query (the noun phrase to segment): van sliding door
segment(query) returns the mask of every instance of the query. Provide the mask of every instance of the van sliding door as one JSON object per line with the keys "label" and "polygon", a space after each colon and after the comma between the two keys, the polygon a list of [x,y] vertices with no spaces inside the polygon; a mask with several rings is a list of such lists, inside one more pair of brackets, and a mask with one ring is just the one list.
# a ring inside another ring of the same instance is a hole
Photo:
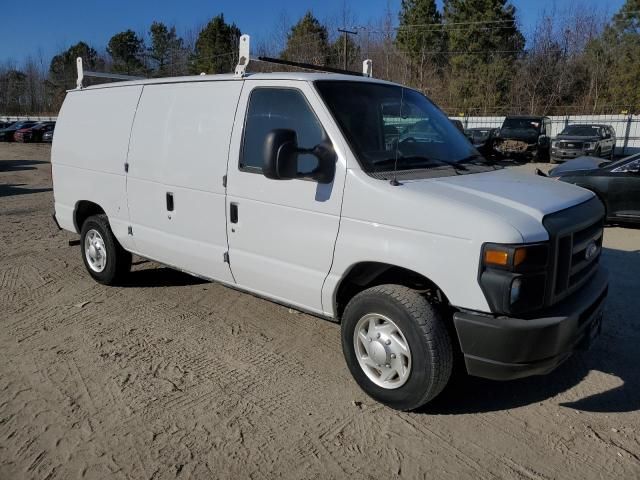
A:
{"label": "van sliding door", "polygon": [[137,254],[203,276],[229,283],[234,283],[226,258],[227,248],[224,175],[226,171],[234,114],[242,87],[242,81],[208,81],[145,85],[139,104],[132,132],[128,161],[128,199],[131,223]]}

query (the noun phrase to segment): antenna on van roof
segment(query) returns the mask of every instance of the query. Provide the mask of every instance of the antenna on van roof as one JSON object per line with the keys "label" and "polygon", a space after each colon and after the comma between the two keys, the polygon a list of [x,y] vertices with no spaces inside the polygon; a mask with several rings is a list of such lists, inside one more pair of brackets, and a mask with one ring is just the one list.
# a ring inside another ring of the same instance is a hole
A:
{"label": "antenna on van roof", "polygon": [[240,37],[239,48],[239,60],[235,70],[235,77],[243,78],[247,73],[246,70],[250,60],[261,62],[283,65],[291,66],[304,69],[317,71],[367,77],[372,77],[372,60],[368,59],[363,62],[363,68],[362,73],[349,70],[340,69],[331,67],[292,61],[264,56],[251,57],[250,52],[250,36],[245,34]]}
{"label": "antenna on van roof", "polygon": [[102,72],[88,71],[84,71],[83,66],[83,62],[82,57],[77,57],[76,61],[77,69],[77,81],[76,85],[78,89],[83,89],[83,80],[85,76],[89,77],[102,78],[124,81],[131,80],[139,80],[144,78],[144,77],[116,74]]}

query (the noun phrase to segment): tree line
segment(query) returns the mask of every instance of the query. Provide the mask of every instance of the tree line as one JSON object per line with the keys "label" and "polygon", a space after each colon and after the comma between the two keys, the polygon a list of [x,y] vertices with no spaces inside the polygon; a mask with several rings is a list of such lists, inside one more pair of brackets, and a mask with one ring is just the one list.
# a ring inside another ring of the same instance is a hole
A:
{"label": "tree line", "polygon": [[[365,58],[373,59],[373,76],[409,85],[425,93],[451,115],[503,115],[508,113],[563,114],[640,113],[640,0],[628,0],[612,18],[605,19],[596,13],[577,9],[572,12],[543,14],[525,40],[515,7],[506,0],[445,0],[441,11],[434,0],[402,0],[399,12],[385,11],[379,19],[357,27],[353,14],[345,7],[340,18],[321,21],[310,11],[294,23],[283,17],[271,35],[251,47],[259,54],[308,63],[359,70]],[[55,55],[48,64],[41,58],[28,57],[20,67],[9,62],[0,66],[0,114],[57,113],[67,89],[75,88],[77,57],[82,57],[86,69],[150,77],[232,72],[236,63],[240,29],[219,14],[198,29],[179,35],[174,26],[154,21],[144,35],[128,30],[114,34],[102,51],[82,40]],[[283,70],[255,62],[250,69],[261,71]],[[347,26],[352,34],[342,34],[337,29]]]}

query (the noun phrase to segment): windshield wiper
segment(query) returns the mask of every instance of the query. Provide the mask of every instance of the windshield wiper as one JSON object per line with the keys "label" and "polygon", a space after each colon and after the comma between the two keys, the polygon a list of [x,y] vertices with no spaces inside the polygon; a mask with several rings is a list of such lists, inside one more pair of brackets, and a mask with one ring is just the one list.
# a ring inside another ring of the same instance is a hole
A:
{"label": "windshield wiper", "polygon": [[464,163],[476,165],[481,166],[495,166],[497,163],[492,160],[488,159],[480,154],[476,153],[468,156],[458,161],[459,164],[464,164]]}
{"label": "windshield wiper", "polygon": [[396,165],[402,165],[404,161],[412,164],[416,163],[421,164],[420,168],[433,168],[439,165],[446,165],[452,167],[459,175],[458,171],[465,171],[468,169],[462,165],[458,165],[456,162],[452,162],[447,160],[430,158],[421,156],[416,156],[406,157],[393,158],[388,158],[371,162],[374,167],[391,165],[392,166]]}

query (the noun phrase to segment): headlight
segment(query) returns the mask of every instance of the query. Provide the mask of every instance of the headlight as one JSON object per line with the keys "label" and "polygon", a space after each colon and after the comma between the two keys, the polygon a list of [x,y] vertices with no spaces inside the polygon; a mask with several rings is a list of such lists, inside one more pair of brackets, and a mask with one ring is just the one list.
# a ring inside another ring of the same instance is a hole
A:
{"label": "headlight", "polygon": [[594,142],[587,142],[583,144],[583,148],[586,150],[591,150],[595,149],[596,145],[596,143]]}
{"label": "headlight", "polygon": [[551,144],[552,148],[556,148],[558,147],[558,143],[560,142],[556,141],[552,141]]}
{"label": "headlight", "polygon": [[541,243],[522,245],[516,245],[487,243],[483,247],[479,278],[480,285],[491,308],[492,312],[500,314],[513,314],[530,312],[544,306],[546,279],[549,257],[549,244]]}

